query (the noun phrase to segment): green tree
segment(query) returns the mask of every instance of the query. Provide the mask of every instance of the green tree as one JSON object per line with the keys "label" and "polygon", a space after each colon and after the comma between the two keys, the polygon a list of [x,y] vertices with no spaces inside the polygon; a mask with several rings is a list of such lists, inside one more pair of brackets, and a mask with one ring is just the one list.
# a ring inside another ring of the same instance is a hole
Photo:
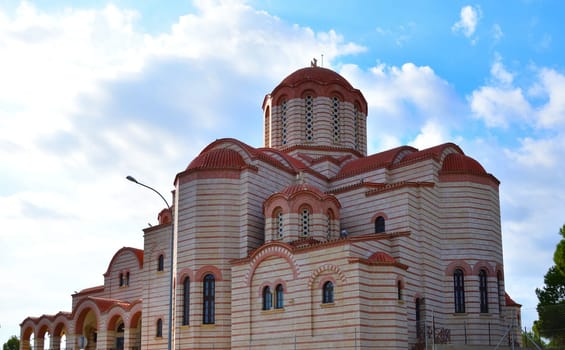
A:
{"label": "green tree", "polygon": [[14,334],[3,346],[3,350],[19,350],[20,343],[18,337],[17,338]]}
{"label": "green tree", "polygon": [[534,343],[543,348],[547,347],[547,345],[540,336],[536,329],[536,322],[534,322],[534,327],[529,331],[524,330],[522,333],[522,343],[525,348],[534,348],[533,343]]}
{"label": "green tree", "polygon": [[539,302],[537,306],[538,316],[539,320],[535,324],[536,328],[540,335],[551,340],[551,343],[565,345],[565,275],[556,266],[552,266],[548,271],[544,277],[544,288],[536,288],[536,294]]}
{"label": "green tree", "polygon": [[562,237],[562,238],[558,244],[554,253],[554,262],[557,267],[561,273],[565,275],[565,225],[563,225],[560,230],[559,232]]}

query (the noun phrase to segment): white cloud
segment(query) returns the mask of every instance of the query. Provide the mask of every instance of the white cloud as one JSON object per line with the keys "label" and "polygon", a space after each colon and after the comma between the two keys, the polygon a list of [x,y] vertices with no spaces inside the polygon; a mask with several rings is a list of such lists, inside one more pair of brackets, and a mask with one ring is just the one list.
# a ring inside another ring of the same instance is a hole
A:
{"label": "white cloud", "polygon": [[471,38],[475,32],[479,21],[481,17],[481,11],[479,6],[475,7],[468,5],[461,8],[460,13],[460,19],[452,27],[452,32],[460,32],[468,38]]}
{"label": "white cloud", "polygon": [[502,62],[502,58],[499,54],[495,54],[495,60],[491,67],[490,73],[497,83],[499,83],[505,86],[508,86],[512,84],[514,78],[514,74],[513,74],[506,70],[506,69]]}
{"label": "white cloud", "polygon": [[[157,188],[167,198],[175,173],[183,170],[204,145],[219,137],[233,137],[261,142],[261,100],[278,81],[292,70],[307,65],[311,58],[323,52],[326,67],[342,56],[362,52],[366,48],[350,42],[334,31],[316,32],[309,28],[290,24],[239,2],[201,2],[195,3],[198,13],[180,17],[168,32],[155,34],[141,31],[138,27],[139,13],[112,5],[96,9],[66,9],[48,13],[24,1],[13,14],[0,13],[0,122],[0,219],[2,223],[0,264],[4,267],[0,298],[3,302],[0,338],[18,333],[17,325],[26,317],[69,309],[69,294],[74,290],[101,284],[101,276],[115,251],[124,246],[140,246],[143,242],[141,228],[149,221],[153,222],[163,203],[151,193],[136,187],[123,178],[128,174]],[[43,289],[29,288],[29,284],[50,286]],[[26,303],[12,300],[22,295],[26,296]],[[240,125],[258,125],[241,129]]]}
{"label": "white cloud", "polygon": [[471,109],[476,117],[484,120],[485,124],[490,127],[506,127],[511,123],[527,119],[532,113],[529,103],[525,98],[520,88],[503,88],[488,86],[484,86],[479,89],[474,91],[469,99]]}
{"label": "white cloud", "polygon": [[492,32],[493,38],[495,42],[498,42],[504,37],[504,33],[500,25],[498,24],[494,24],[492,28]]}
{"label": "white cloud", "polygon": [[449,134],[442,125],[434,121],[430,120],[425,123],[422,128],[420,133],[412,142],[408,143],[418,149],[424,149],[450,141],[454,141],[450,138]]}
{"label": "white cloud", "polygon": [[504,150],[509,158],[516,161],[525,167],[542,168],[554,168],[560,161],[559,153],[563,153],[561,156],[565,155],[561,150],[565,149],[565,142],[562,138],[556,139],[541,139],[537,140],[528,137],[520,140],[521,147],[517,150]]}
{"label": "white cloud", "polygon": [[565,124],[565,76],[551,69],[541,69],[539,74],[540,82],[540,86],[548,99],[547,103],[540,108],[538,112],[539,123],[542,127],[551,128],[559,125],[562,126]]}

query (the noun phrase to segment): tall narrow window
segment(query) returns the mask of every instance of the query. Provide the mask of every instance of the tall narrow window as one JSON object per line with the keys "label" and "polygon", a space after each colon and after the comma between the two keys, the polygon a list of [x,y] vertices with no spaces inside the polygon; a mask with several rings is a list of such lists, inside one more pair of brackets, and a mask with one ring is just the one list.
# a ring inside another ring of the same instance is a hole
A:
{"label": "tall narrow window", "polygon": [[203,290],[203,324],[215,324],[215,279],[212,274],[208,274],[204,277]]}
{"label": "tall narrow window", "polygon": [[156,337],[162,337],[163,323],[162,319],[158,319],[156,325]]}
{"label": "tall narrow window", "polygon": [[307,96],[305,100],[305,128],[306,140],[308,141],[312,141],[313,139],[313,125],[314,121],[313,110],[313,97],[311,96]]}
{"label": "tall narrow window", "polygon": [[332,235],[332,226],[333,216],[330,210],[327,214],[326,219],[327,217],[327,239],[331,239]]}
{"label": "tall narrow window", "polygon": [[159,255],[157,265],[157,271],[163,271],[164,269],[164,257],[161,253],[161,255]]}
{"label": "tall narrow window", "polygon": [[398,300],[402,300],[402,283],[399,279],[399,281],[397,281],[397,294]]}
{"label": "tall narrow window", "polygon": [[287,142],[287,125],[287,101],[283,99],[281,106],[281,141],[284,146]]}
{"label": "tall narrow window", "polygon": [[487,278],[487,274],[485,270],[481,269],[479,273],[479,281],[480,303],[480,312],[483,313],[488,313],[488,297]]}
{"label": "tall narrow window", "polygon": [[265,111],[264,119],[265,125],[264,124],[265,136],[264,143],[265,147],[271,147],[271,139],[270,141],[271,133],[271,123],[270,108],[268,105]]}
{"label": "tall narrow window", "polygon": [[190,302],[190,279],[191,278],[187,277],[184,279],[183,286],[183,319],[182,324],[185,325],[189,325]]}
{"label": "tall narrow window", "polygon": [[356,105],[354,108],[353,122],[354,134],[354,146],[355,150],[359,150],[360,146],[359,148],[360,141],[359,143],[359,131],[358,112],[358,108]]}
{"label": "tall narrow window", "polygon": [[119,285],[121,288],[124,284],[124,277],[123,273],[120,273],[119,276]]}
{"label": "tall narrow window", "polygon": [[385,232],[385,220],[383,216],[380,216],[376,218],[375,223],[375,233],[381,233]]}
{"label": "tall narrow window", "polygon": [[265,286],[262,293],[263,303],[262,309],[265,310],[270,310],[272,307],[272,296],[271,291],[269,286]]}
{"label": "tall narrow window", "polygon": [[464,272],[460,269],[456,269],[453,276],[454,280],[454,295],[455,313],[464,313],[465,311],[464,276]]}
{"label": "tall narrow window", "polygon": [[503,300],[502,289],[503,291],[502,284],[502,277],[500,272],[501,271],[497,272],[497,298],[498,302],[499,312],[500,314],[502,312]]}
{"label": "tall narrow window", "polygon": [[334,282],[328,281],[324,283],[323,288],[323,294],[322,303],[326,304],[329,303],[333,303],[334,301],[334,287],[333,283]]}
{"label": "tall narrow window", "polygon": [[275,308],[278,309],[282,309],[284,306],[284,288],[282,284],[278,284],[276,287],[275,292]]}
{"label": "tall narrow window", "polygon": [[336,144],[340,141],[340,117],[339,113],[340,105],[340,101],[337,97],[333,97],[332,102],[332,113],[333,135],[333,139]]}
{"label": "tall narrow window", "polygon": [[302,232],[302,236],[308,236],[309,234],[310,220],[310,212],[308,208],[303,208],[302,211],[301,216]]}
{"label": "tall narrow window", "polygon": [[418,339],[422,338],[421,337],[424,332],[424,328],[422,324],[421,325],[422,309],[422,302],[421,298],[416,298],[415,303],[415,308],[416,328],[416,334]]}
{"label": "tall narrow window", "polygon": [[284,232],[283,219],[283,215],[282,210],[279,210],[276,215],[277,234],[279,239],[283,238]]}

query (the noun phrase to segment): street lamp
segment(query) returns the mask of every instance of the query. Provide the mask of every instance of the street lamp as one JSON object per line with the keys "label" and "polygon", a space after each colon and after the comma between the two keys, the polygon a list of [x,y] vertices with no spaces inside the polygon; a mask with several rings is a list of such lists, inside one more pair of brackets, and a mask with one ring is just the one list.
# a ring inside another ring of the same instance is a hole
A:
{"label": "street lamp", "polygon": [[[172,331],[173,309],[173,292],[174,286],[173,273],[174,255],[173,253],[175,237],[174,236],[174,225],[171,220],[171,230],[170,251],[170,267],[169,290],[168,327],[168,334],[167,349],[170,350],[172,349]],[[172,209],[169,205],[167,201],[158,191],[151,187],[142,183],[137,181],[134,177],[128,175],[126,179],[134,183],[151,190],[157,194],[165,203],[167,207],[171,213],[171,218],[172,220]]]}

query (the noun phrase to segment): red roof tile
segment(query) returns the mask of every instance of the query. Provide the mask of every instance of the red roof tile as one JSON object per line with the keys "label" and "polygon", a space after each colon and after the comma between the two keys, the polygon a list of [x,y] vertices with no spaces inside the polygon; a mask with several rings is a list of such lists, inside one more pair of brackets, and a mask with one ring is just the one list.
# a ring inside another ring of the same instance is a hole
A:
{"label": "red roof tile", "polygon": [[246,164],[242,157],[237,151],[226,148],[219,148],[217,149],[213,149],[206,152],[202,153],[190,163],[186,170],[205,169],[241,169],[246,166]]}
{"label": "red roof tile", "polygon": [[315,81],[323,84],[332,82],[336,82],[342,84],[348,88],[352,88],[351,84],[344,78],[340,75],[334,71],[326,68],[318,67],[307,67],[298,70],[292,73],[283,80],[279,85],[287,85],[294,86],[301,83],[305,81]]}
{"label": "red roof tile", "polygon": [[506,306],[511,306],[520,307],[523,305],[516,303],[505,291],[505,302]]}
{"label": "red roof tile", "polygon": [[370,256],[368,260],[372,262],[374,262],[392,264],[396,263],[396,261],[393,257],[388,254],[384,252],[377,252]]}
{"label": "red roof tile", "polygon": [[470,157],[460,154],[453,153],[446,156],[443,162],[442,170],[443,172],[466,173],[475,174],[479,175],[486,174],[485,170],[479,162]]}
{"label": "red roof tile", "polygon": [[417,152],[417,149],[409,146],[402,146],[351,161],[345,164],[336,177],[339,177],[357,174],[376,169],[389,166],[400,161],[404,158],[406,158],[412,153]]}

